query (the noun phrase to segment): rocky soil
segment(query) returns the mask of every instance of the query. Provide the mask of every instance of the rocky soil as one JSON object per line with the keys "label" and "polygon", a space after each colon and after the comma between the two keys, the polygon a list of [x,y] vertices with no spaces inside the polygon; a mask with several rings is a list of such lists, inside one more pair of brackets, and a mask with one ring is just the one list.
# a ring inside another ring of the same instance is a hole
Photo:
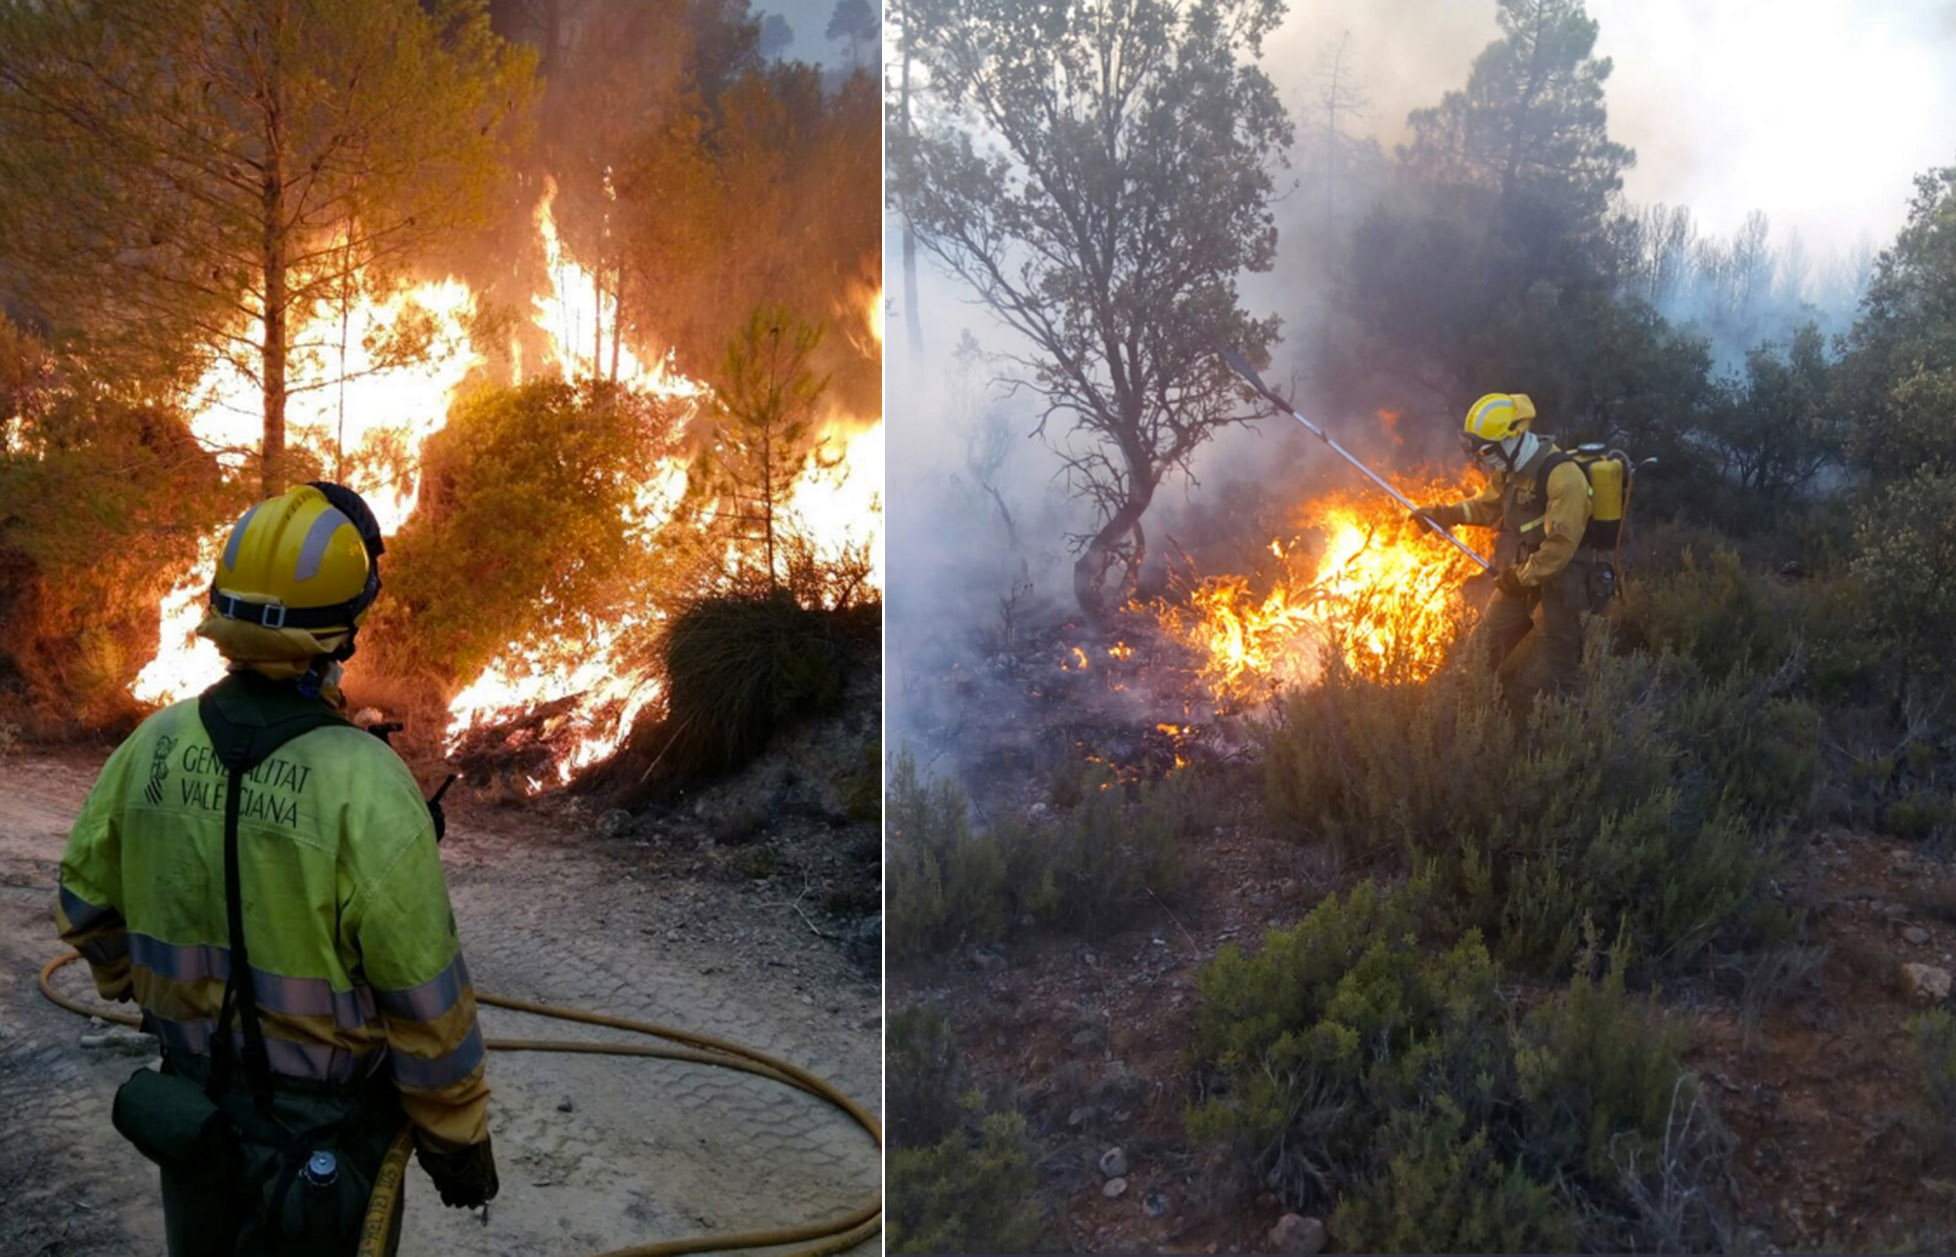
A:
{"label": "rocky soil", "polygon": [[[770,816],[768,790],[730,825],[715,812],[630,816],[564,797],[498,807],[452,793],[444,861],[469,964],[479,990],[640,1018],[730,1038],[805,1065],[880,1111],[881,1000],[873,956],[876,919],[864,906],[862,835],[812,815]],[[485,1227],[470,1215],[440,1208],[424,1175],[412,1170],[403,1254],[573,1255],[697,1233],[784,1225],[840,1214],[878,1189],[881,1158],[848,1118],[801,1094],[739,1073],[676,1063],[527,1053],[491,1056],[492,1123],[503,1188]],[[45,1001],[35,988],[35,971],[58,950],[51,923],[56,867],[68,830],[102,755],[16,753],[0,756],[0,1131],[0,1253],[30,1257],[105,1257],[162,1250],[161,1217],[152,1168],[110,1128],[112,1090],[149,1055],[147,1040],[128,1048],[82,1046],[99,1029]],[[490,1037],[611,1037],[487,1008],[483,1028]],[[874,886],[875,827],[868,826],[869,884]],[[63,987],[80,994],[86,977],[68,970]]]}

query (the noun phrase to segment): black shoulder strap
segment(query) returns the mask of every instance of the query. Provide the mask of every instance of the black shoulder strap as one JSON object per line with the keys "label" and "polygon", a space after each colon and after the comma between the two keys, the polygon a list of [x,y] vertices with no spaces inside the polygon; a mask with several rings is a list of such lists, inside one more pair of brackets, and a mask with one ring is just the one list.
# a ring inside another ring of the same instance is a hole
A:
{"label": "black shoulder strap", "polygon": [[322,702],[305,698],[294,689],[245,673],[234,673],[199,696],[199,712],[216,754],[228,771],[224,818],[224,864],[229,953],[229,973],[211,1049],[213,1066],[207,1091],[214,1100],[228,1087],[235,1065],[229,1030],[234,1012],[240,1019],[243,1041],[243,1063],[260,1114],[271,1116],[273,1081],[252,982],[242,906],[239,846],[239,820],[244,776],[285,743],[322,726],[350,724]]}
{"label": "black shoulder strap", "polygon": [[1544,460],[1536,475],[1536,492],[1538,497],[1547,498],[1547,485],[1549,477],[1556,468],[1576,461],[1572,456],[1558,449],[1552,451]]}

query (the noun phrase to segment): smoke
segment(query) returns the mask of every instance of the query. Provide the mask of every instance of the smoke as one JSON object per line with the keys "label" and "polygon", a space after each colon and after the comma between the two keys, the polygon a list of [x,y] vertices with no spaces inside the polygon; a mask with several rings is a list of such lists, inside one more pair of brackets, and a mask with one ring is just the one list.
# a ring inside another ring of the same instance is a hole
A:
{"label": "smoke", "polygon": [[[1654,238],[1641,298],[1708,339],[1721,370],[1736,370],[1760,340],[1784,341],[1808,318],[1832,333],[1850,324],[1876,248],[1902,225],[1916,173],[1956,158],[1935,122],[1956,116],[1956,11],[1933,0],[1899,0],[1871,13],[1844,0],[1818,0],[1793,17],[1765,0],[1706,6],[1687,0],[1588,0],[1600,30],[1595,53],[1615,60],[1606,88],[1611,137],[1637,150],[1616,210],[1630,217],[1685,216],[1669,258]],[[888,610],[891,746],[927,717],[909,703],[949,667],[999,640],[1000,603],[1020,587],[1053,617],[1072,614],[1066,534],[1085,527],[1085,511],[1058,491],[1054,455],[1029,435],[1038,417],[988,384],[995,368],[963,369],[952,353],[963,331],[992,353],[1020,348],[1007,331],[919,253],[919,307],[926,348],[913,355],[905,334],[898,227],[892,226],[885,257],[893,297],[885,382],[891,410],[889,488],[892,582]],[[1297,4],[1265,44],[1263,65],[1298,124],[1299,146],[1278,181],[1280,238],[1274,271],[1240,278],[1245,309],[1285,320],[1269,380],[1364,456],[1404,468],[1451,457],[1446,422],[1465,401],[1430,390],[1368,400],[1357,414],[1312,411],[1307,351],[1331,311],[1329,267],[1341,236],[1392,189],[1393,149],[1408,138],[1407,115],[1464,86],[1476,56],[1499,35],[1494,0],[1352,0],[1332,5]],[[1151,536],[1198,547],[1207,520],[1252,513],[1348,474],[1287,418],[1229,431],[1195,454],[1193,483],[1176,474],[1164,483],[1146,522]],[[1325,56],[1343,41],[1343,84],[1356,95],[1340,107],[1340,179],[1330,211],[1321,174]],[[991,423],[1012,434],[987,494],[968,466],[969,434]],[[1012,513],[1018,545],[1009,542],[998,501]],[[1144,581],[1160,581],[1161,546]]]}
{"label": "smoke", "polygon": [[[1863,235],[1885,241],[1902,225],[1914,174],[1956,158],[1945,122],[1956,115],[1956,10],[1943,0],[1890,0],[1877,6],[1842,0],[1810,0],[1793,13],[1767,0],[1706,5],[1694,0],[1586,0],[1586,11],[1600,25],[1595,55],[1614,60],[1607,90],[1611,134],[1638,154],[1622,189],[1628,202],[1689,204],[1707,235],[1731,236],[1756,209],[1799,236],[1815,258],[1852,257]],[[1499,34],[1494,0],[1379,0],[1371,4],[1296,5],[1266,44],[1264,65],[1296,117],[1308,116],[1311,80],[1326,49],[1346,35],[1350,69],[1369,102],[1364,133],[1389,152],[1407,137],[1406,116],[1465,84],[1475,56]]]}

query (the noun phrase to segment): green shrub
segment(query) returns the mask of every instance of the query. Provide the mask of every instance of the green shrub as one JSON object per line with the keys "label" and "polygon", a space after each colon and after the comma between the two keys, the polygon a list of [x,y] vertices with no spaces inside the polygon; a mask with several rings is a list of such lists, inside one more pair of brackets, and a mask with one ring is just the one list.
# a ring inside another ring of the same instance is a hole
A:
{"label": "green shrub", "polygon": [[1822,553],[1815,573],[1791,584],[1746,567],[1737,549],[1714,533],[1699,533],[1683,544],[1675,558],[1643,562],[1610,614],[1618,649],[1671,653],[1690,660],[1710,679],[1786,673],[1788,681],[1816,696],[1837,700],[1867,693],[1892,665],[1872,626],[1864,585],[1839,556],[1830,537],[1817,536],[1810,547]]}
{"label": "green shrub", "polygon": [[[646,468],[668,452],[682,413],[678,404],[611,384],[542,379],[508,388],[485,387],[466,392],[451,407],[448,422],[422,448],[418,504],[413,515],[387,543],[387,590],[363,634],[365,662],[397,677],[435,672],[454,684],[466,683],[508,647],[591,640],[598,627],[640,600],[651,550],[622,520],[637,517],[636,500]],[[371,475],[399,476],[402,468],[375,468]]]}
{"label": "green shrub", "polygon": [[730,771],[753,759],[775,732],[806,718],[834,713],[842,706],[848,656],[828,613],[804,608],[783,593],[713,597],[695,603],[675,617],[663,636],[661,651],[667,684],[667,764],[682,773]]}
{"label": "green shrub", "polygon": [[1094,764],[1078,775],[1077,805],[1054,825],[1023,837],[1016,849],[1037,854],[1034,860],[1020,862],[1021,874],[1036,879],[1018,884],[1026,889],[1026,909],[1034,920],[1086,934],[1103,933],[1126,924],[1135,911],[1148,909],[1154,898],[1171,898],[1180,888],[1179,848],[1203,823],[1200,788],[1192,774],[1185,773],[1156,782],[1123,787],[1105,765]]}
{"label": "green shrub", "polygon": [[1424,1109],[1391,1112],[1378,1136],[1384,1167],[1357,1180],[1338,1200],[1331,1227],[1345,1250],[1379,1252],[1569,1252],[1575,1249],[1575,1225],[1569,1211],[1550,1186],[1532,1179],[1518,1163],[1501,1161],[1484,1126],[1467,1131],[1463,1112],[1449,1097],[1440,1096]]}
{"label": "green shrub", "polygon": [[1001,941],[1020,928],[1044,928],[1092,936],[1116,930],[1154,911],[1180,889],[1183,845],[1206,825],[1211,806],[1209,785],[1193,772],[1182,772],[1158,782],[1123,785],[1105,765],[1093,764],[1075,775],[1079,803],[1065,814],[1033,824],[1008,819],[976,831],[963,792],[949,782],[921,783],[909,752],[903,752],[892,773],[886,812],[886,877],[891,957],[916,960],[962,944]]}
{"label": "green shrub", "polygon": [[1607,1207],[1582,1209],[1585,1245],[1601,1251],[1699,1251],[1723,1247],[1723,1221],[1711,1187],[1730,1148],[1700,1099],[1697,1081],[1681,1064],[1686,1039],[1680,1027],[1663,1019],[1652,998],[1633,1005],[1624,993],[1625,953],[1620,942],[1601,981],[1590,980],[1592,938],[1565,994],[1529,1010],[1515,1037],[1514,1057],[1520,1119],[1516,1133],[1521,1163],[1536,1176],[1561,1183],[1572,1199]]}
{"label": "green shrub", "polygon": [[1687,661],[1592,655],[1578,691],[1540,706],[1524,730],[1504,716],[1491,676],[1467,665],[1445,670],[1423,686],[1376,684],[1333,668],[1316,690],[1292,696],[1265,740],[1266,803],[1271,822],[1300,841],[1324,841],[1344,860],[1428,870],[1449,930],[1480,929],[1498,954],[1553,971],[1573,957],[1582,920],[1627,927],[1638,953],[1668,962],[1684,959],[1741,914],[1770,858],[1769,827],[1808,808],[1817,771],[1817,717],[1803,704],[1775,696],[1768,684],[1739,676],[1708,684]]}
{"label": "green shrub", "polygon": [[158,603],[197,561],[200,537],[232,518],[251,500],[242,475],[227,481],[214,454],[200,445],[184,415],[167,407],[118,399],[116,391],[82,375],[0,314],[0,677],[19,677],[21,708],[8,711],[35,740],[134,726],[144,712],[127,690],[158,649]]}
{"label": "green shrub", "polygon": [[1925,469],[1877,490],[1857,513],[1855,574],[1865,591],[1869,620],[1875,635],[1910,673],[1945,680],[1956,679],[1947,643],[1956,635],[1956,473]]}
{"label": "green shrub", "polygon": [[915,1147],[940,1142],[958,1126],[963,1110],[959,1101],[965,1090],[965,1072],[952,1026],[940,1010],[927,1006],[909,1006],[896,1011],[889,1020],[885,1043],[886,1113],[891,1146]]}
{"label": "green shrub", "polygon": [[886,931],[892,960],[922,958],[968,941],[988,941],[1004,937],[1014,896],[1005,852],[996,834],[973,832],[965,795],[951,781],[921,782],[913,758],[907,750],[900,753],[891,777],[885,814]]}
{"label": "green shrub", "polygon": [[1620,942],[1604,979],[1591,981],[1593,939],[1585,939],[1577,977],[1515,1022],[1501,992],[1499,970],[1475,931],[1438,950],[1419,942],[1435,889],[1423,878],[1385,892],[1366,883],[1323,902],[1295,926],[1270,932],[1254,957],[1229,944],[1200,975],[1194,1053],[1209,1079],[1208,1096],[1187,1113],[1191,1137],[1232,1147],[1294,1208],[1336,1208],[1334,1227],[1341,1248],[1352,1251],[1568,1251],[1575,1242],[1591,1248],[1708,1247],[1721,1237],[1708,1189],[1725,1150],[1698,1104],[1695,1080],[1681,1066],[1681,1033],[1623,996],[1625,946]]}
{"label": "green shrub", "polygon": [[1694,548],[1687,545],[1677,566],[1640,576],[1613,610],[1623,645],[1692,659],[1708,676],[1723,677],[1737,671],[1772,671],[1792,651],[1798,627],[1788,614],[1789,593],[1765,577],[1746,570],[1736,549],[1718,544],[1701,563]]}
{"label": "green shrub", "polygon": [[887,1243],[889,1252],[953,1253],[970,1252],[1027,1252],[1042,1248],[1047,1224],[1033,1198],[1037,1179],[1022,1117],[1014,1113],[984,1116],[976,1139],[960,1128],[936,1143],[916,1148],[893,1147],[888,1158],[886,1210]]}
{"label": "green shrub", "polygon": [[1946,1008],[1934,1008],[1916,1015],[1907,1023],[1922,1057],[1924,1072],[1924,1097],[1930,1120],[1937,1125],[1943,1142],[1956,1146],[1956,1018]]}
{"label": "green shrub", "polygon": [[1946,847],[1956,832],[1956,735],[1931,704],[1909,695],[1900,705],[1832,712],[1829,732],[1841,746],[1840,809],[1849,823],[1937,849]]}
{"label": "green shrub", "polygon": [[1366,882],[1343,898],[1328,898],[1295,927],[1271,932],[1254,958],[1228,943],[1200,976],[1194,1051],[1227,1078],[1227,1090],[1190,1111],[1189,1126],[1196,1139],[1229,1143],[1256,1165],[1289,1202],[1320,1205],[1337,1186],[1341,1167],[1366,1165],[1373,1156],[1379,1116],[1432,1092],[1461,1099],[1470,1125],[1483,1122],[1495,1097],[1490,1072],[1500,1064],[1501,1011],[1493,963],[1475,934],[1437,958],[1426,957],[1416,939],[1424,886],[1379,892]]}

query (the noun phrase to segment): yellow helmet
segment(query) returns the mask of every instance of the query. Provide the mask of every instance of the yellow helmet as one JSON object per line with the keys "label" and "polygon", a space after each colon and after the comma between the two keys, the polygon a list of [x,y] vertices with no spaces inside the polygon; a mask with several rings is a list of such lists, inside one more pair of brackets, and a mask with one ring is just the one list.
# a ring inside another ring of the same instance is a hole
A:
{"label": "yellow helmet", "polygon": [[1526,430],[1536,414],[1532,401],[1524,394],[1489,393],[1480,398],[1469,408],[1463,424],[1462,441],[1471,453]]}
{"label": "yellow helmet", "polygon": [[337,485],[307,484],[253,506],[234,526],[219,560],[212,585],[211,607],[220,616],[272,628],[304,629],[315,633],[352,630],[358,625],[380,589],[376,558],[382,546],[373,516],[359,496]]}

